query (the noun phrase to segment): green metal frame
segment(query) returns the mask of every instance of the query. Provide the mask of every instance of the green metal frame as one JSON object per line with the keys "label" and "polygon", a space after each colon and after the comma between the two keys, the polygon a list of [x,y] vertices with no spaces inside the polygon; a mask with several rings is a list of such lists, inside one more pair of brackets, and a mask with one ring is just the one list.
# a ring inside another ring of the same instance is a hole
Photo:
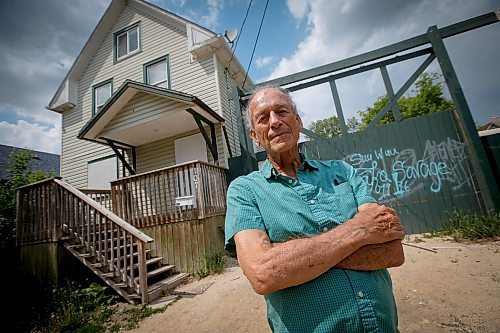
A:
{"label": "green metal frame", "polygon": [[[342,136],[348,133],[335,80],[374,69],[379,69],[381,73],[389,101],[369,124],[368,129],[373,128],[388,111],[392,110],[396,121],[402,121],[401,114],[397,106],[397,101],[411,86],[432,62],[437,58],[456,109],[454,115],[464,141],[466,143],[474,174],[477,179],[485,205],[484,210],[500,210],[500,197],[497,185],[483,146],[478,135],[466,100],[442,39],[495,23],[500,20],[500,9],[454,24],[439,29],[434,26],[430,27],[426,33],[356,56],[336,62],[257,84],[244,91],[238,88],[234,89],[232,93],[239,129],[242,152],[243,174],[257,169],[256,158],[251,141],[248,137],[243,118],[244,106],[252,91],[261,86],[270,85],[284,86],[291,91],[295,91],[328,82],[330,86],[338,118],[339,118]],[[392,64],[422,56],[429,55],[395,94],[386,66]],[[303,132],[309,136],[324,141],[320,137],[305,129]],[[410,50],[430,44],[430,47],[414,51]]]}

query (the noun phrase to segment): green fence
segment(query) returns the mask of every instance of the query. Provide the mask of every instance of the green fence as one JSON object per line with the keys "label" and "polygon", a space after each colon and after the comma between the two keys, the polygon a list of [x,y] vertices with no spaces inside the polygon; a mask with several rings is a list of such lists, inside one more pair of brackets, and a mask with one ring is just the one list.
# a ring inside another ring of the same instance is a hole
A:
{"label": "green fence", "polygon": [[471,212],[480,212],[482,203],[468,156],[465,144],[458,135],[450,110],[399,122],[378,126],[372,129],[358,132],[339,137],[319,141],[313,140],[301,144],[301,151],[310,159],[342,159],[356,168],[359,175],[364,178],[375,198],[380,202],[396,209],[408,233],[420,233],[438,229],[448,218],[450,214],[457,210],[465,210]]}

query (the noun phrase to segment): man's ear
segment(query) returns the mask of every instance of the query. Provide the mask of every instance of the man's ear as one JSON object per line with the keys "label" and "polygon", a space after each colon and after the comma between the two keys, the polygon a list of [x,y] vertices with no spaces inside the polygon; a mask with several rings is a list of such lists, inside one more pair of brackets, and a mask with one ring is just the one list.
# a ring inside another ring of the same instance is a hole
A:
{"label": "man's ear", "polygon": [[260,143],[257,137],[256,133],[254,129],[250,129],[250,134],[252,139],[257,147],[260,147]]}
{"label": "man's ear", "polygon": [[298,122],[299,124],[299,128],[301,132],[303,128],[303,123],[299,114],[298,113],[297,111],[296,115],[295,115]]}

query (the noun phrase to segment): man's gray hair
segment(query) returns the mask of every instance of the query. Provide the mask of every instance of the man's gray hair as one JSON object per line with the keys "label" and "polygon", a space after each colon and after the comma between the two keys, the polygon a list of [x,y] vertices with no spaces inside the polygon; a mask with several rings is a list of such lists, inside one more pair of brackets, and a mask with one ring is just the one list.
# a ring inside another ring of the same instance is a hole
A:
{"label": "man's gray hair", "polygon": [[289,91],[285,88],[275,85],[265,85],[260,87],[253,91],[248,100],[247,105],[245,111],[246,116],[245,119],[245,124],[248,129],[253,129],[254,125],[251,113],[250,112],[250,106],[252,102],[255,97],[260,91],[268,89],[272,89],[281,92],[285,96],[291,107],[294,114],[297,114],[297,107],[291,96]]}

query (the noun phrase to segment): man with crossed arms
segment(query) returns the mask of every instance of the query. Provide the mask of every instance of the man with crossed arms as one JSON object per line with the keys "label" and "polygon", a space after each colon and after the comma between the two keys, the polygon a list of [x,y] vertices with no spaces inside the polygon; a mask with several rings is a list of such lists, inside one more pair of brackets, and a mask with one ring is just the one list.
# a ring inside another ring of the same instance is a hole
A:
{"label": "man with crossed arms", "polygon": [[403,265],[404,257],[401,241],[404,236],[403,228],[393,209],[377,204],[370,194],[366,185],[351,166],[342,161],[315,161],[306,159],[298,150],[299,134],[302,128],[302,121],[288,92],[280,87],[265,87],[255,91],[248,101],[247,113],[251,137],[256,145],[264,148],[268,157],[261,170],[238,178],[231,183],[228,190],[226,224],[226,250],[236,254],[240,265],[256,293],[265,295],[269,325],[274,332],[397,332],[397,314],[390,276],[385,268]]}

